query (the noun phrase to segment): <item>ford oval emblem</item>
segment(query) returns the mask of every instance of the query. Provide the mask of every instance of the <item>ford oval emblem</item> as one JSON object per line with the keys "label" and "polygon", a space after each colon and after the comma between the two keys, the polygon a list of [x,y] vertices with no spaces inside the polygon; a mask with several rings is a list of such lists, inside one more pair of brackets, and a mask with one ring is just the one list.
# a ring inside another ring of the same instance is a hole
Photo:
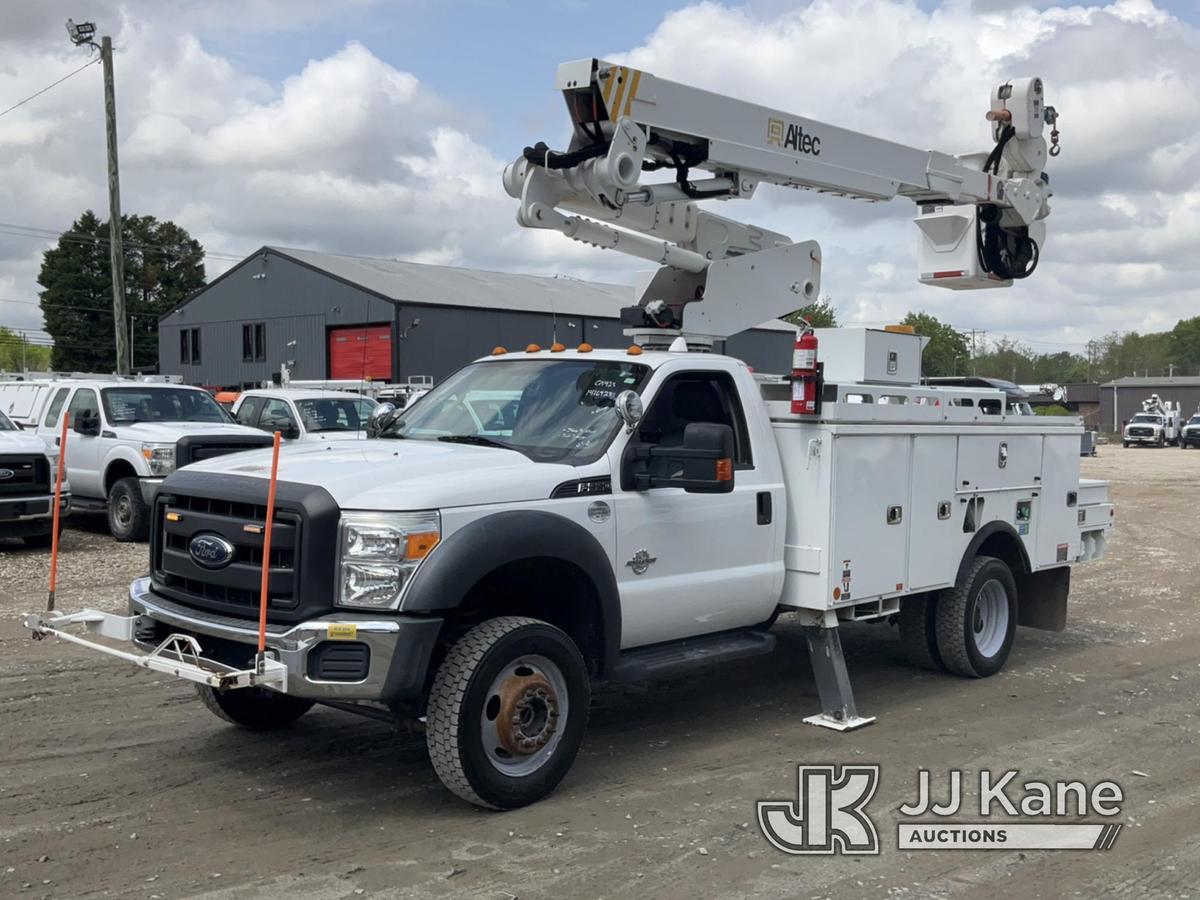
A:
{"label": "ford oval emblem", "polygon": [[15,476],[15,472],[13,470],[4,468],[6,469],[0,469],[0,481],[4,481],[11,480]]}
{"label": "ford oval emblem", "polygon": [[232,562],[235,554],[235,548],[233,544],[219,535],[211,533],[200,533],[193,536],[188,545],[189,556],[200,566],[210,569],[216,569],[223,568]]}

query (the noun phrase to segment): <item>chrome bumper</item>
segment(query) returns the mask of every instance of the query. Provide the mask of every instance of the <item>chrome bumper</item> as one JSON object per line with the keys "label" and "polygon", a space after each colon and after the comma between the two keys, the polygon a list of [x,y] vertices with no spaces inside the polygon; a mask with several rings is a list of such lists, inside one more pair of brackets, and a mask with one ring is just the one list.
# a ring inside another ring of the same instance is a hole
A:
{"label": "chrome bumper", "polygon": [[[443,621],[438,618],[398,615],[386,618],[361,613],[339,612],[290,626],[268,623],[266,639],[268,654],[286,667],[288,695],[319,700],[366,700],[388,702],[417,698],[423,689],[429,662]],[[129,611],[141,620],[134,630],[134,643],[146,650],[158,645],[152,623],[162,623],[168,630],[180,630],[196,638],[204,651],[205,636],[244,646],[247,660],[257,650],[257,621],[233,618],[186,607],[152,593],[149,578],[141,578],[130,584]],[[309,654],[326,643],[364,643],[369,655],[366,677],[358,681],[324,680],[311,675]]]}
{"label": "chrome bumper", "polygon": [[152,507],[155,495],[164,480],[164,477],[138,477],[139,484],[143,500],[148,507]]}

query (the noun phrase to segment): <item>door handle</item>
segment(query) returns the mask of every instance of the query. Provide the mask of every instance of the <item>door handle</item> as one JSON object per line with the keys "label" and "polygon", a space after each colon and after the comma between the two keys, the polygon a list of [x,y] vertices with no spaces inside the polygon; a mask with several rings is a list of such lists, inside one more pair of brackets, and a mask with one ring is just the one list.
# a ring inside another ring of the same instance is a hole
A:
{"label": "door handle", "polygon": [[772,496],[769,491],[757,492],[756,512],[757,510],[757,525],[766,525],[772,523]]}

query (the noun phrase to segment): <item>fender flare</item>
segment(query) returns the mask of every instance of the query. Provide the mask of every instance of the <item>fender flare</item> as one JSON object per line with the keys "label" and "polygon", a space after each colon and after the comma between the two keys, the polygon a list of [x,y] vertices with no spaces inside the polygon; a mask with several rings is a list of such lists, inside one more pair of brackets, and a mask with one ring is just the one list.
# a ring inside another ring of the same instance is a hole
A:
{"label": "fender flare", "polygon": [[434,612],[456,608],[470,589],[484,577],[504,565],[533,557],[552,557],[574,565],[591,580],[599,600],[604,645],[600,668],[602,677],[611,669],[619,654],[622,622],[620,600],[615,574],[607,554],[597,539],[581,525],[561,515],[537,510],[512,510],[496,513],[474,521],[456,531],[442,542],[419,569],[405,594],[401,607],[402,612]]}
{"label": "fender flare", "polygon": [[987,539],[997,534],[1004,534],[1010,537],[1018,549],[1023,570],[1013,572],[1013,577],[1019,581],[1031,572],[1031,566],[1027,551],[1022,540],[1011,524],[1003,521],[993,521],[984,525],[975,533],[962,558],[956,574],[955,584],[961,584],[967,570],[978,554],[980,548]]}
{"label": "fender flare", "polygon": [[99,486],[104,496],[107,496],[106,484],[111,467],[119,462],[129,465],[133,470],[136,477],[145,477],[144,471],[146,467],[145,460],[137,457],[131,448],[121,443],[109,451],[104,458],[100,473]]}

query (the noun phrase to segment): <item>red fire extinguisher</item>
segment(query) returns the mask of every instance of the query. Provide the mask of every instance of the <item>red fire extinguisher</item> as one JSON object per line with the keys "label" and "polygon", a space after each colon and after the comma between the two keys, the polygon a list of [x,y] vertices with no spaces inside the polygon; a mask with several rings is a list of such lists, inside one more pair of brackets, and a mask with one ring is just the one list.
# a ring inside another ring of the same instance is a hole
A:
{"label": "red fire extinguisher", "polygon": [[808,328],[798,334],[794,347],[792,377],[792,395],[791,410],[793,414],[806,415],[815,415],[817,411],[818,373],[817,362],[818,340],[812,329]]}

